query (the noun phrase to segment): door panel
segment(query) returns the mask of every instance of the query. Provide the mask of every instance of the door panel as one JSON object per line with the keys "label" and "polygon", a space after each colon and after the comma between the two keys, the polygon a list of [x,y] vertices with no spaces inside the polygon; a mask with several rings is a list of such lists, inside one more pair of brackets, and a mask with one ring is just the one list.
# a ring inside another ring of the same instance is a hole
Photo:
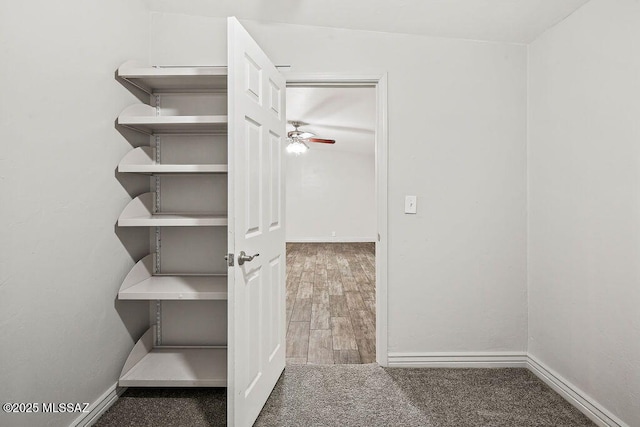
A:
{"label": "door panel", "polygon": [[[262,166],[264,161],[262,153],[263,150],[261,136],[261,126],[249,118],[245,118],[246,123],[245,136],[245,144],[246,166],[244,164],[246,205],[245,207],[246,215],[246,238],[256,237],[261,234],[262,194]],[[238,197],[243,196],[238,193]]]}
{"label": "door panel", "polygon": [[[235,266],[229,267],[229,338],[228,423],[234,426],[252,426],[285,366],[285,266],[283,137],[286,133],[285,104],[285,80],[261,50],[235,18],[228,18],[229,84],[229,217],[228,238],[229,252],[236,255]],[[260,255],[240,266],[238,258],[242,250],[248,255]]]}
{"label": "door panel", "polygon": [[283,203],[282,199],[283,197],[281,189],[283,172],[282,167],[282,156],[283,150],[282,137],[270,131],[269,137],[270,173],[270,213],[269,230],[273,231],[281,226],[281,211]]}
{"label": "door panel", "polygon": [[[281,312],[284,308],[284,296],[281,291],[282,287],[277,285],[285,281],[283,273],[283,257],[279,255],[269,262],[270,284],[267,294],[267,303],[269,306],[269,311],[276,312]],[[269,324],[269,334],[265,336],[268,343],[267,350],[269,357],[269,361],[273,360],[281,346],[283,339],[284,332],[278,323],[280,319],[276,317],[272,316],[264,319],[264,324]]]}

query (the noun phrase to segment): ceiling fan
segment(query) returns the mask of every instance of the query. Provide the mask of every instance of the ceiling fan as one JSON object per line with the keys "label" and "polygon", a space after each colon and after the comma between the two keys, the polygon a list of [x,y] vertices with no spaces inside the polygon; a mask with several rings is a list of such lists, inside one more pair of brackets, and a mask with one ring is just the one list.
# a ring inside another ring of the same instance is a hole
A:
{"label": "ceiling fan", "polygon": [[287,133],[289,143],[287,146],[287,152],[298,155],[305,152],[309,149],[307,142],[330,144],[335,144],[335,140],[319,138],[315,138],[315,134],[298,130],[299,127],[308,124],[300,121],[288,121],[294,128],[294,130]]}

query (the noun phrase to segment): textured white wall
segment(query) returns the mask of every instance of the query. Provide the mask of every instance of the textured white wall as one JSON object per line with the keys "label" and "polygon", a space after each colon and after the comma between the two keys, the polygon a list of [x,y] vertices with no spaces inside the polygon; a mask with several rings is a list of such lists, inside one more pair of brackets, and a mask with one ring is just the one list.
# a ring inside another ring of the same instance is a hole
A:
{"label": "textured white wall", "polygon": [[640,38],[640,2],[632,0],[592,0],[565,21],[547,32],[529,47],[529,71],[529,300],[529,350],[532,355],[560,374],[631,426],[640,426],[640,125],[640,59],[637,42]]}
{"label": "textured white wall", "polygon": [[[350,73],[388,72],[389,134],[389,352],[458,352],[525,351],[527,335],[526,256],[526,46],[451,40],[436,38],[245,21],[244,25],[277,64],[292,64],[291,72],[326,73]],[[225,19],[156,13],[152,15],[151,62],[157,64],[225,64]],[[405,193],[419,196],[418,215],[403,215]]]}
{"label": "textured white wall", "polygon": [[[38,0],[28,2],[1,2],[0,7],[0,94],[0,312],[0,402],[93,402],[117,381],[124,360],[148,321],[148,304],[115,302],[115,298],[121,281],[142,249],[135,242],[148,243],[146,232],[116,234],[114,224],[138,182],[125,180],[126,190],[116,178],[114,171],[120,159],[131,147],[114,128],[114,121],[121,109],[137,100],[113,78],[119,64],[130,58],[145,59],[148,51],[148,14],[141,0],[92,1],[70,0],[62,3]],[[6,414],[0,411],[0,426],[68,426],[79,414]]]}
{"label": "textured white wall", "polygon": [[286,194],[287,198],[286,215],[286,241],[375,241],[377,226],[375,195],[375,169],[374,142],[371,140],[371,153],[320,150],[312,148],[300,156],[287,155],[286,177]]}

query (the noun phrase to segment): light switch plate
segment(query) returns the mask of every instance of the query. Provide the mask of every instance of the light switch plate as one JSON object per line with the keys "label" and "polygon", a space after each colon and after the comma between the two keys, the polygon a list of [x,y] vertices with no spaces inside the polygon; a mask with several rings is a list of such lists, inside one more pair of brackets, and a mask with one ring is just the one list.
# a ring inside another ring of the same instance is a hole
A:
{"label": "light switch plate", "polygon": [[416,214],[417,212],[417,196],[416,196],[409,195],[405,196],[405,208],[404,212],[407,214]]}

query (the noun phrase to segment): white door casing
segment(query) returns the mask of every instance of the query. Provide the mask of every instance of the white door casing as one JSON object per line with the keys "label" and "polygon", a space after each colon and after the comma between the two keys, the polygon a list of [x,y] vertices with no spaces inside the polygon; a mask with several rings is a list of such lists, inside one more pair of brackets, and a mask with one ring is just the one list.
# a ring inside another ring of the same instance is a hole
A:
{"label": "white door casing", "polygon": [[[228,425],[241,427],[251,426],[259,414],[285,366],[286,307],[285,300],[284,155],[284,144],[286,132],[285,97],[286,86],[284,78],[237,20],[228,17],[228,99],[229,215],[228,236],[229,254],[235,254],[234,266],[229,267],[228,394]],[[248,255],[260,254],[240,267],[238,259],[241,250]]]}

